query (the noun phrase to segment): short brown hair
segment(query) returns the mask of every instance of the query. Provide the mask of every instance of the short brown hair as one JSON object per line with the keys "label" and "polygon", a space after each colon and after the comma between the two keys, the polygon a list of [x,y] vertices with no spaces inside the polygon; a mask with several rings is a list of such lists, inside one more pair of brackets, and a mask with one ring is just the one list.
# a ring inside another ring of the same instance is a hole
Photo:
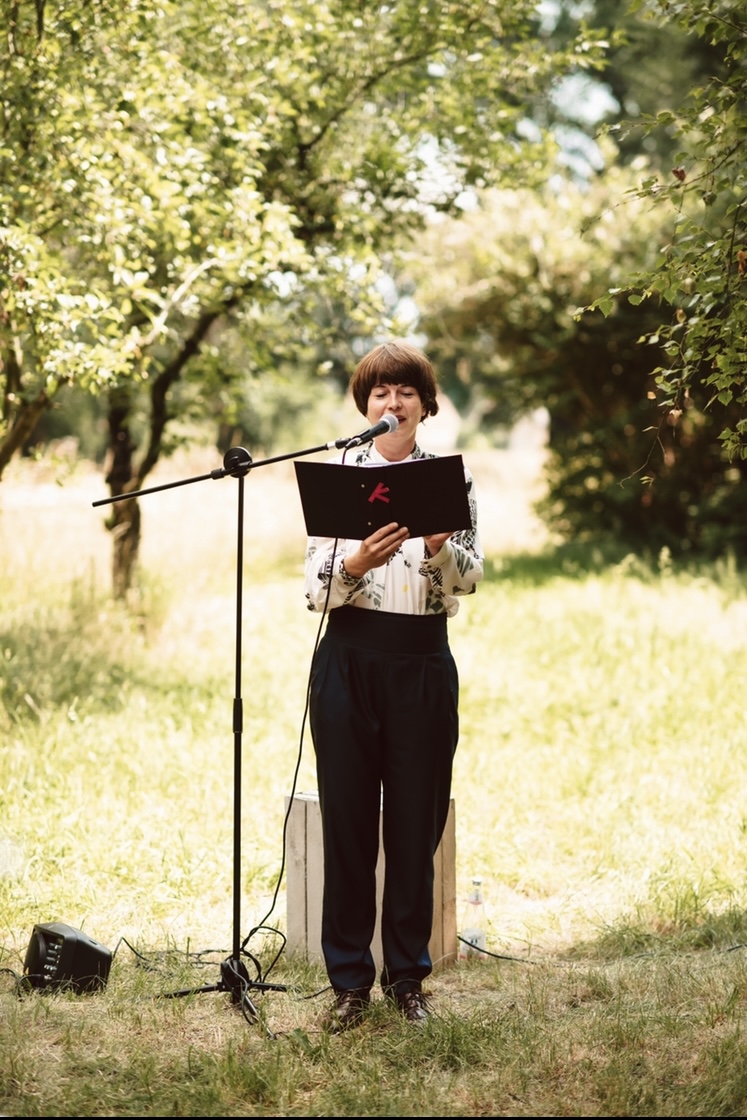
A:
{"label": "short brown hair", "polygon": [[351,391],[358,409],[365,417],[370,393],[376,385],[398,384],[411,386],[417,390],[423,405],[424,417],[436,415],[439,409],[437,398],[437,381],[434,369],[429,359],[418,347],[404,341],[394,340],[379,345],[370,351],[358,362],[351,379]]}

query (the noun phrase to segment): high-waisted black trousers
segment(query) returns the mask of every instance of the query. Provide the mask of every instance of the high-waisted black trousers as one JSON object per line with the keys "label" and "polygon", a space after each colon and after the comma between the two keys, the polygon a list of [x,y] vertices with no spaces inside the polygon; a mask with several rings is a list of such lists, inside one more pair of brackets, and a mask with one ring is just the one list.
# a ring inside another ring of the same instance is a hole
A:
{"label": "high-waisted black trousers", "polygon": [[458,671],[449,647],[445,616],[414,616],[347,607],[332,610],[312,668],[310,723],[315,752],[323,834],[324,876],[322,947],[329,979],[335,990],[372,987],[377,969],[370,949],[376,922],[376,878],[380,809],[382,805],[385,872],[381,926],[383,958],[382,988],[400,990],[428,976],[433,968],[428,948],[433,922],[434,857],[448,816],[453,759],[458,739]]}

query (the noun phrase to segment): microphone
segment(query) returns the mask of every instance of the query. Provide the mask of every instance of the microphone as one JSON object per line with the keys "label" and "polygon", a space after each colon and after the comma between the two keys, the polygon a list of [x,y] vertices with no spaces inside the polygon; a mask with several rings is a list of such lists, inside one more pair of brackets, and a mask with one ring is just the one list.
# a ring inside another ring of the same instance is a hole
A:
{"label": "microphone", "polygon": [[379,422],[366,430],[355,436],[336,440],[332,446],[336,448],[343,448],[347,449],[354,448],[371,441],[378,436],[387,433],[391,433],[395,431],[399,425],[398,419],[393,414],[385,414]]}

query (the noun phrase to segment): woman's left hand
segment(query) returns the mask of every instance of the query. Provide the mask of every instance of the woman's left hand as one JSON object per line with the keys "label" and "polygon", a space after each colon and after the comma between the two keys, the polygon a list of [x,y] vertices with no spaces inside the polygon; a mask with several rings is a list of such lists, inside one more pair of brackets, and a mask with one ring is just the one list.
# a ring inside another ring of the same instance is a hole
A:
{"label": "woman's left hand", "polygon": [[429,552],[431,557],[436,555],[440,550],[443,544],[454,534],[450,532],[448,533],[444,533],[432,535],[424,538],[425,544]]}

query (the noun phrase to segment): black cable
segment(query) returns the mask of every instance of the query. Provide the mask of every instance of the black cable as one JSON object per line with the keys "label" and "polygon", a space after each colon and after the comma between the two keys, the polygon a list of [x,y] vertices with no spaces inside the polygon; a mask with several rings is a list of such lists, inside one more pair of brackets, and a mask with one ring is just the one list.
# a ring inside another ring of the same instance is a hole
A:
{"label": "black cable", "polygon": [[531,964],[535,964],[538,962],[518,957],[496,953],[484,948],[477,950],[472,941],[464,938],[458,934],[457,940],[468,946],[474,951],[474,955],[479,957],[488,956],[495,959],[508,960],[514,961],[518,963]]}

